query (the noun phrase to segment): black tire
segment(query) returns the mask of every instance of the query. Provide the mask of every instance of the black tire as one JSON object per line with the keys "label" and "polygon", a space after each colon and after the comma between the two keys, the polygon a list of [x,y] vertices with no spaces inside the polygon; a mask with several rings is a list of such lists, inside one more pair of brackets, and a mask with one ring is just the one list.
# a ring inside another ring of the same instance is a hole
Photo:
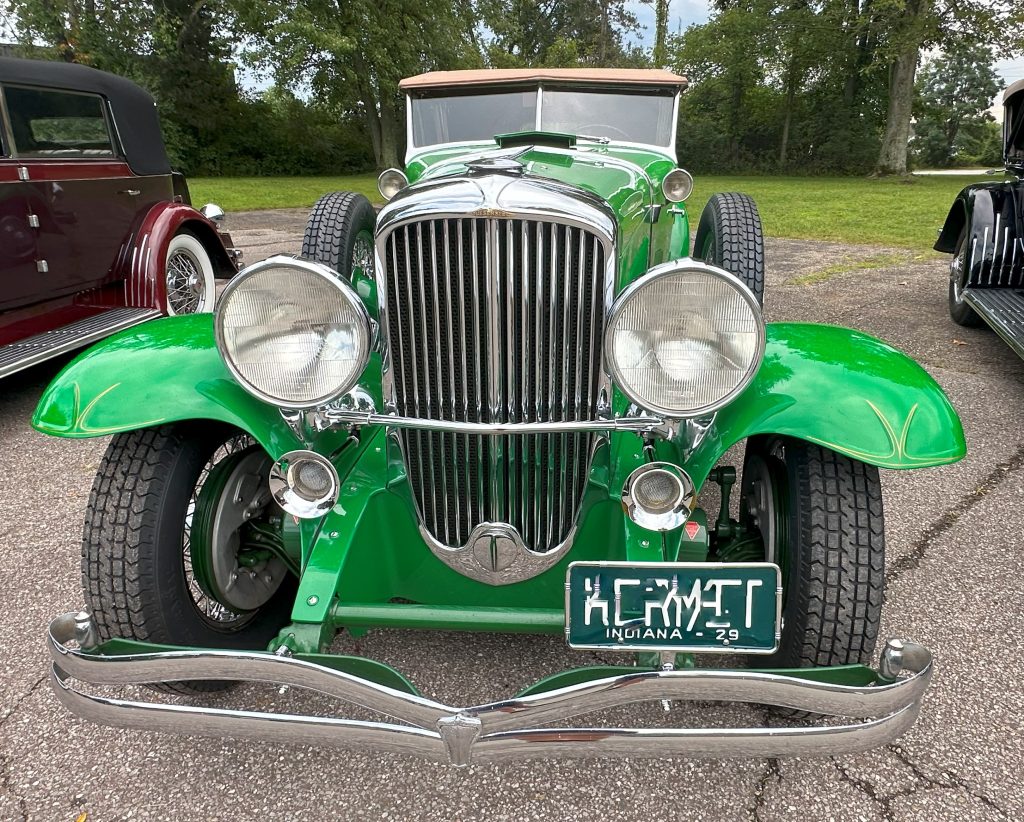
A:
{"label": "black tire", "polygon": [[752,485],[759,477],[770,485],[779,519],[774,530],[776,545],[766,545],[766,560],[778,562],[783,569],[783,627],[779,649],[772,656],[747,659],[755,667],[818,667],[870,662],[877,639],[885,587],[884,517],[878,469],[815,444],[791,438],[761,437],[748,441],[742,481],[742,518],[767,536],[766,521],[757,521]]}
{"label": "black tire", "polygon": [[719,193],[712,196],[702,211],[694,241],[694,257],[723,268],[737,276],[755,296],[759,305],[763,305],[764,283],[764,252],[762,223],[755,203],[749,196],[739,193]]}
{"label": "black tire", "polygon": [[[361,267],[365,276],[373,278],[373,236],[377,213],[365,196],[352,192],[332,192],[321,197],[311,211],[304,234],[301,253],[304,258],[326,265],[347,280],[351,281],[354,264],[354,259],[357,255],[365,259]],[[370,257],[364,258],[368,247]]]}
{"label": "black tire", "polygon": [[961,229],[950,266],[950,276],[948,290],[948,303],[950,316],[956,324],[965,327],[978,328],[985,324],[981,318],[962,298],[961,293],[965,285],[969,273],[967,269],[967,225]]}
{"label": "black tire", "polygon": [[[98,469],[86,513],[82,554],[83,590],[101,641],[116,637],[166,644],[217,648],[264,649],[288,619],[296,586],[293,578],[286,581],[263,607],[230,624],[220,624],[202,613],[186,578],[183,542],[187,508],[204,468],[226,443],[241,442],[237,429],[208,422],[169,425],[115,435]],[[156,685],[159,690],[182,694],[219,691],[232,683],[213,681],[185,681]]]}

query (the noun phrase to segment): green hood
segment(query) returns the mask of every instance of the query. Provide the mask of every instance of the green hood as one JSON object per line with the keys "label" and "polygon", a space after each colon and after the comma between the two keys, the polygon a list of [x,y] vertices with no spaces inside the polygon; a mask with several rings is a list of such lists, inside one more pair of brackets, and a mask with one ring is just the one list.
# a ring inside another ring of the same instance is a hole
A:
{"label": "green hood", "polygon": [[527,175],[551,179],[589,191],[605,200],[621,218],[652,204],[665,202],[661,193],[661,181],[676,165],[670,156],[649,150],[607,145],[588,145],[569,148],[540,145],[495,148],[492,143],[470,146],[462,145],[433,150],[416,156],[409,162],[407,171],[410,181],[466,174],[468,163],[491,158],[513,158],[524,165]]}

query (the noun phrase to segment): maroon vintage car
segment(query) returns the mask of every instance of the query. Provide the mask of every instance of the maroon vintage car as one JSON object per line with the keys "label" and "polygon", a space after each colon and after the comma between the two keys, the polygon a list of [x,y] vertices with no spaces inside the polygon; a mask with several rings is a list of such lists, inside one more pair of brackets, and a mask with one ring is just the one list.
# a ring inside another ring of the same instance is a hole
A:
{"label": "maroon vintage car", "polygon": [[194,210],[184,178],[170,169],[152,96],[128,80],[79,65],[0,57],[0,378],[159,315],[212,311],[216,293],[215,279],[234,275],[240,256],[220,227],[224,212],[212,204]]}

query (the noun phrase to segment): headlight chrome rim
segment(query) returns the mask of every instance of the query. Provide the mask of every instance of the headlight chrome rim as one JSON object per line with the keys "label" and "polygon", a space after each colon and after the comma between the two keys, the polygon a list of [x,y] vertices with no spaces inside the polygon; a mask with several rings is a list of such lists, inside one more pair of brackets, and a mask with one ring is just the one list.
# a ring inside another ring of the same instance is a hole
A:
{"label": "headlight chrome rim", "polygon": [[[617,295],[608,314],[608,318],[604,333],[604,349],[605,369],[618,389],[633,403],[643,409],[671,419],[690,419],[710,414],[728,405],[747,388],[756,376],[763,360],[766,342],[765,325],[761,308],[752,292],[739,278],[724,269],[690,258],[659,264],[630,284]],[[723,280],[735,289],[747,303],[757,321],[756,349],[746,373],[733,389],[716,401],[693,409],[674,409],[637,395],[619,373],[614,363],[614,337],[617,321],[621,312],[635,294],[660,279],[684,273],[689,271],[701,273]]]}
{"label": "headlight chrome rim", "polygon": [[391,167],[381,172],[377,179],[378,190],[382,197],[389,201],[408,186],[409,182],[405,173],[400,169]]}
{"label": "headlight chrome rim", "polygon": [[[248,393],[275,407],[291,410],[306,410],[322,406],[343,395],[354,387],[368,364],[374,341],[374,324],[364,304],[352,287],[336,272],[323,264],[287,255],[275,255],[246,267],[231,279],[219,297],[214,315],[215,340],[221,359],[231,374]],[[333,286],[357,315],[359,324],[365,335],[362,354],[353,370],[353,377],[341,388],[307,401],[300,402],[274,397],[252,383],[237,367],[228,353],[223,326],[224,308],[229,304],[231,295],[254,275],[270,268],[290,268],[314,274]]]}
{"label": "headlight chrome rim", "polygon": [[[692,193],[694,185],[694,181],[692,175],[684,169],[677,167],[668,173],[662,180],[662,192],[667,201],[675,203],[684,202]],[[681,179],[686,187],[685,192],[682,196],[674,195],[670,195],[670,190],[674,181]]]}

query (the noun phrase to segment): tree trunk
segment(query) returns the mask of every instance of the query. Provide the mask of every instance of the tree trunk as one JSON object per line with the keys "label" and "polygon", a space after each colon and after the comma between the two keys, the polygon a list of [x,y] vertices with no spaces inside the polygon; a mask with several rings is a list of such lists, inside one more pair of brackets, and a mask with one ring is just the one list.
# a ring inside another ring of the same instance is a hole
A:
{"label": "tree trunk", "polygon": [[669,0],[656,0],[656,30],[652,61],[655,67],[660,68],[665,67],[668,62],[667,47],[666,43],[669,7]]}
{"label": "tree trunk", "polygon": [[885,132],[875,172],[878,175],[907,175],[907,155],[912,109],[915,75],[919,57],[919,50],[915,46],[913,51],[908,50],[898,56],[890,70],[889,99]]}
{"label": "tree trunk", "polygon": [[907,156],[914,92],[914,83],[922,42],[922,21],[931,12],[931,0],[908,0],[901,27],[902,46],[890,68],[889,87],[889,98],[885,133],[875,171],[875,175],[905,175],[907,171]]}
{"label": "tree trunk", "polygon": [[400,119],[394,100],[386,94],[380,103],[380,151],[377,159],[380,166],[384,168],[399,167],[399,145],[400,141],[399,132]]}

